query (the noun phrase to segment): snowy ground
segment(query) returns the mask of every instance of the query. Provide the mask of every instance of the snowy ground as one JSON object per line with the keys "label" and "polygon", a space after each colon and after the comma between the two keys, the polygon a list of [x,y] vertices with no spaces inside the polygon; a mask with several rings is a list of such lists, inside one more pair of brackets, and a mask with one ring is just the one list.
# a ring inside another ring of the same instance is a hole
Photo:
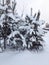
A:
{"label": "snowy ground", "polygon": [[37,54],[37,52],[33,52],[27,51],[28,50],[18,53],[20,52],[13,51],[15,52],[10,51],[6,51],[2,53],[0,53],[0,65],[49,65],[49,32],[45,35],[44,40],[45,38],[45,46],[43,51],[42,52],[38,52]]}

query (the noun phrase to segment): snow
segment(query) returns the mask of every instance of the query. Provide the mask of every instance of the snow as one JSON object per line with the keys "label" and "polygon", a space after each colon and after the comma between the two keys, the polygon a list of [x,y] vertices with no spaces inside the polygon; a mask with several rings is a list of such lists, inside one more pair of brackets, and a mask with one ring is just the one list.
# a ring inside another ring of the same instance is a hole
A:
{"label": "snow", "polygon": [[3,21],[4,20],[0,21],[0,25],[2,26],[4,25],[2,25]]}
{"label": "snow", "polygon": [[32,23],[35,23],[39,25],[42,25],[46,22],[42,20],[37,21],[33,19]]}
{"label": "snow", "polygon": [[4,19],[5,18],[5,14],[2,14],[1,18],[0,16],[0,21]]}
{"label": "snow", "polygon": [[[22,34],[21,35],[19,31],[15,31],[13,32],[7,37],[10,38],[15,36],[15,34],[19,34],[21,37],[22,38],[23,46],[26,46],[26,42],[25,39]],[[16,43],[13,41],[11,41],[15,43],[14,44]]]}
{"label": "snow", "polygon": [[39,26],[37,34],[40,35],[44,35],[44,32],[47,32],[45,31],[40,27]]}
{"label": "snow", "polygon": [[2,49],[0,47],[0,53],[2,53]]}
{"label": "snow", "polygon": [[6,5],[4,6],[0,5],[0,10],[7,10],[5,9],[9,6]]}
{"label": "snow", "polygon": [[8,52],[2,53],[1,52],[0,57],[1,61],[0,59],[0,65],[49,65],[49,57],[48,59],[49,54],[44,52],[45,53],[32,53],[28,51],[25,51],[21,53],[15,52],[16,53],[10,52],[12,53]]}
{"label": "snow", "polygon": [[16,18],[14,14],[10,13],[8,13],[7,16],[11,18],[16,22],[19,22],[17,21],[21,19],[17,18]]}
{"label": "snow", "polygon": [[11,38],[13,36],[14,38],[15,34],[20,34],[19,31],[15,31],[13,32],[7,37]]}
{"label": "snow", "polygon": [[19,29],[27,29],[27,30],[31,28],[28,26],[20,26]]}
{"label": "snow", "polygon": [[17,51],[6,51],[2,53],[0,53],[0,65],[49,65],[49,42],[48,44],[49,40],[49,32],[45,35],[44,40],[45,38],[45,42],[44,45],[45,43],[44,50],[41,52],[37,52],[39,53],[36,52],[31,51],[33,52],[31,52],[27,50],[19,52]]}
{"label": "snow", "polygon": [[45,42],[45,47],[47,52],[48,51],[49,53],[49,30],[47,34],[46,34],[44,38]]}

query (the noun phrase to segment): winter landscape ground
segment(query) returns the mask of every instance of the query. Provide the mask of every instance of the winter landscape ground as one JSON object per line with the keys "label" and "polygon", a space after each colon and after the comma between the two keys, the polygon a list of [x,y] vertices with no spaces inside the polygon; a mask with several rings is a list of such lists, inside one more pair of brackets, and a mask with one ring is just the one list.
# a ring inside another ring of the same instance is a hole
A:
{"label": "winter landscape ground", "polygon": [[49,31],[48,31],[44,38],[45,39],[45,43],[43,44],[45,44],[44,49],[42,52],[37,52],[39,53],[35,52],[31,51],[31,52],[27,50],[26,50],[22,52],[23,51],[19,52],[15,51],[14,52],[10,51],[6,51],[2,53],[0,53],[0,65],[49,65]]}

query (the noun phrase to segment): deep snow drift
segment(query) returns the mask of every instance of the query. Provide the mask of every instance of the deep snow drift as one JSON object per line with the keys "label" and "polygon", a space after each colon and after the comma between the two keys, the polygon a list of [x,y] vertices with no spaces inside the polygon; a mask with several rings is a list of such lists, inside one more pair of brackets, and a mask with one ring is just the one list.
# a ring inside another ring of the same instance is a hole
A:
{"label": "deep snow drift", "polygon": [[13,51],[15,52],[11,51],[6,51],[2,53],[0,53],[0,65],[49,65],[49,32],[45,35],[44,40],[45,38],[45,42],[44,45],[45,43],[44,50],[41,52],[37,52],[39,53],[35,52],[31,51],[33,52],[31,52],[27,50],[22,52],[21,50],[21,52]]}

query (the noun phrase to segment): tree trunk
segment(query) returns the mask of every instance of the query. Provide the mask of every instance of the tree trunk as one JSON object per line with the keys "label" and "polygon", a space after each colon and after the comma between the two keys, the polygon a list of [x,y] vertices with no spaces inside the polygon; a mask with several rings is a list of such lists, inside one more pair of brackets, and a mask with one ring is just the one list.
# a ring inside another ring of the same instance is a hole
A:
{"label": "tree trunk", "polygon": [[6,38],[4,38],[4,49],[6,49]]}

